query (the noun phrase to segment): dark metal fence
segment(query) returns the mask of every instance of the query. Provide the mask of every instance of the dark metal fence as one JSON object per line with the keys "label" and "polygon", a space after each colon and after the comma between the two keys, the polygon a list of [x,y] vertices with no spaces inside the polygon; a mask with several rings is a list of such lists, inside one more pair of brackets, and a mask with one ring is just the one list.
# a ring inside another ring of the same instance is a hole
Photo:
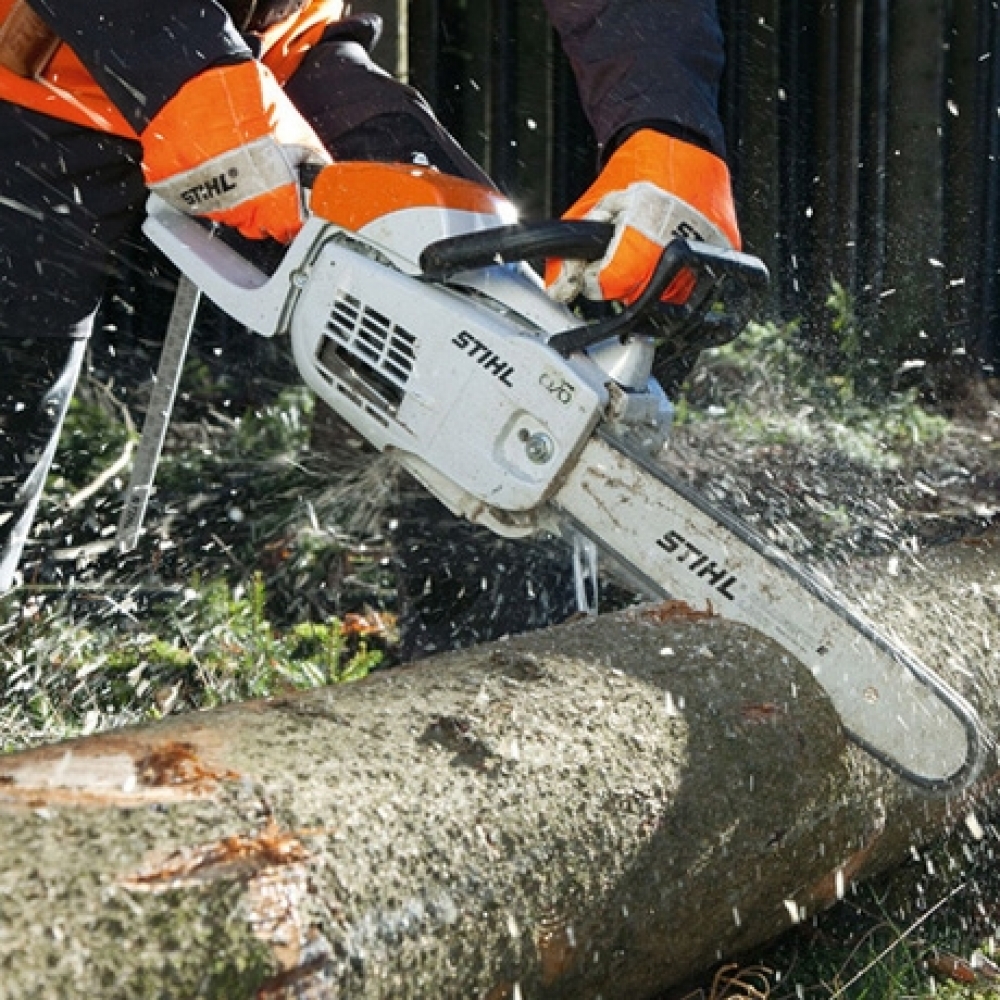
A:
{"label": "dark metal fence", "polygon": [[[834,280],[855,300],[863,349],[886,366],[949,373],[1000,362],[1000,11],[996,0],[831,0],[809,4],[791,0],[718,0],[729,52],[722,101],[746,246],[766,259],[775,275],[774,308],[786,317],[799,317],[816,342],[831,341],[825,303]],[[409,63],[411,80],[427,93],[445,121],[530,215],[550,214],[564,209],[594,174],[595,153],[569,74],[538,0],[409,0]]]}
{"label": "dark metal fence", "polygon": [[444,121],[505,190],[516,198],[524,213],[535,216],[565,209],[593,176],[597,151],[577,99],[572,77],[550,30],[541,0],[409,0],[409,78],[429,99]]}

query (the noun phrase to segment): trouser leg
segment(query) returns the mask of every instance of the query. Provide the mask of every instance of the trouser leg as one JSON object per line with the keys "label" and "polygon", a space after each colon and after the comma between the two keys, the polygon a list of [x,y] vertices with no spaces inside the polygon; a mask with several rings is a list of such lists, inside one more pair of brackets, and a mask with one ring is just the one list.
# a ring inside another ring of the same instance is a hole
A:
{"label": "trouser leg", "polygon": [[0,594],[15,585],[17,568],[35,515],[58,442],[63,422],[78,379],[86,347],[86,339],[69,340],[52,338],[45,340],[0,340]]}
{"label": "trouser leg", "polygon": [[[478,643],[560,621],[577,609],[570,554],[561,542],[504,540],[451,514],[444,506],[407,480],[395,514],[395,557],[400,601],[402,654],[405,660]],[[486,184],[491,183],[483,171],[444,129],[419,94],[393,80],[372,63],[362,45],[336,33],[314,51],[285,89],[337,159],[427,163],[447,173]]]}
{"label": "trouser leg", "polygon": [[144,190],[138,166],[137,144],[80,128],[0,101],[0,593],[12,585],[79,374],[94,313],[100,301],[119,241],[134,225],[142,206]]}

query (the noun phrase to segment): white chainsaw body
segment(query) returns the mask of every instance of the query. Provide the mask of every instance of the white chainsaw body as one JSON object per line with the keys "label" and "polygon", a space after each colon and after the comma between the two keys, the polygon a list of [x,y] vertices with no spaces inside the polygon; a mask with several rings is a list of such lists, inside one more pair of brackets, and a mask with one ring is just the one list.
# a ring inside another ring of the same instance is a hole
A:
{"label": "white chainsaw body", "polygon": [[197,272],[200,290],[235,319],[261,335],[288,334],[305,384],[380,450],[391,450],[400,462],[454,512],[506,536],[523,536],[547,527],[542,505],[609,407],[639,427],[651,447],[663,444],[673,408],[649,371],[653,347],[639,340],[627,346],[616,341],[566,359],[545,344],[549,334],[575,325],[575,315],[548,296],[535,272],[520,264],[499,265],[458,275],[448,286],[420,280],[419,253],[435,240],[506,224],[510,219],[439,207],[408,208],[380,218],[354,233],[313,216],[292,244],[274,275],[266,276],[196,222],[154,202],[145,228],[153,240],[186,273]]}

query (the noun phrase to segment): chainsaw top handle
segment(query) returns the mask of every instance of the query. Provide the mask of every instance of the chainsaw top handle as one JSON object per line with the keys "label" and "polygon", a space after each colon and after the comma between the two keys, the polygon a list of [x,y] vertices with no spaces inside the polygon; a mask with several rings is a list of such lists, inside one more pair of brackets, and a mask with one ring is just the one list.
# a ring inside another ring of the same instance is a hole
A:
{"label": "chainsaw top handle", "polygon": [[533,223],[523,223],[497,227],[439,240],[424,248],[418,263],[428,280],[446,280],[458,272],[529,259],[560,258],[592,261],[603,257],[614,234],[614,225],[586,220],[570,221],[553,220]]}
{"label": "chainsaw top handle", "polygon": [[[650,281],[637,301],[610,317],[553,334],[547,343],[565,356],[616,336],[622,338],[642,325],[649,328],[641,330],[659,337],[720,343],[735,337],[752,317],[769,280],[767,268],[757,257],[677,237],[664,248]],[[445,280],[458,272],[510,262],[544,258],[595,260],[603,256],[615,232],[612,224],[583,220],[516,224],[444,239],[426,246],[419,261],[425,276],[431,280]],[[665,291],[684,270],[696,280],[686,304],[671,305],[660,302]],[[697,327],[702,334],[693,339],[690,332]]]}

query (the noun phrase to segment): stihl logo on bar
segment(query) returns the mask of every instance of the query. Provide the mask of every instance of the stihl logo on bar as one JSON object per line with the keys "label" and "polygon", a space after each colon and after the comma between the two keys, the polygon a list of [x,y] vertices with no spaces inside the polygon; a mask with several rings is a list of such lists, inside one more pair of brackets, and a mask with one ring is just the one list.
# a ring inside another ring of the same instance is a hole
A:
{"label": "stihl logo on bar", "polygon": [[452,343],[463,351],[471,358],[506,386],[513,388],[510,378],[514,373],[513,366],[503,361],[484,344],[466,331],[461,331],[453,338]]}
{"label": "stihl logo on bar", "polygon": [[181,197],[188,206],[194,207],[222,196],[236,189],[236,173],[232,170],[228,175],[224,173],[192,187],[182,192]]}
{"label": "stihl logo on bar", "polygon": [[730,589],[737,581],[737,577],[712,560],[696,546],[677,531],[669,531],[659,538],[656,543],[664,551],[675,556],[676,560],[697,576],[708,581],[716,591],[729,600],[735,600],[736,596]]}

